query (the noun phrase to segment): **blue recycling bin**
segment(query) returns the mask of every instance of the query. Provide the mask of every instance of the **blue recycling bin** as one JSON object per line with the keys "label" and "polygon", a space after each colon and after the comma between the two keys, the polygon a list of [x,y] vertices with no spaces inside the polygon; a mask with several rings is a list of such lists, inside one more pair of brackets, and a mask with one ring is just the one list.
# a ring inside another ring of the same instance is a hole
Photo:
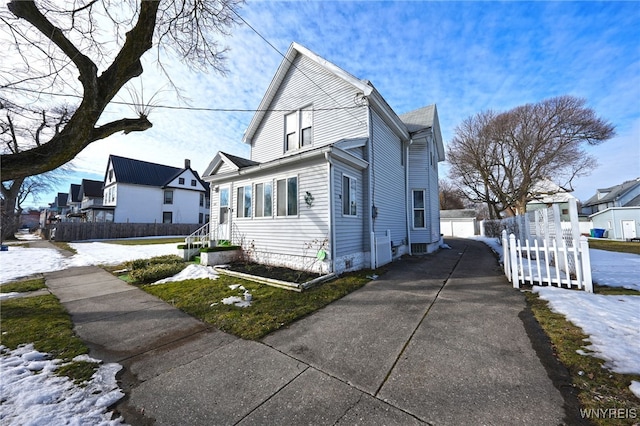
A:
{"label": "blue recycling bin", "polygon": [[594,233],[594,237],[597,238],[603,238],[604,236],[605,229],[597,228],[595,228],[593,229]]}

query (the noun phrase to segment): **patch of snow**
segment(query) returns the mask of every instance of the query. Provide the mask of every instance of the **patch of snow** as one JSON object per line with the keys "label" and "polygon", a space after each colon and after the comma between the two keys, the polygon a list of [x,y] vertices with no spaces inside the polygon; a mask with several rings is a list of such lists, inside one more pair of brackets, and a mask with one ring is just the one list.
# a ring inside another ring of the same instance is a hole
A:
{"label": "patch of snow", "polygon": [[109,426],[123,424],[122,417],[114,420],[107,408],[122,398],[125,394],[119,389],[115,376],[122,366],[113,363],[100,366],[89,382],[81,386],[76,385],[69,378],[56,376],[54,372],[61,364],[61,360],[49,360],[49,355],[34,350],[33,345],[28,344],[11,351],[0,345],[0,369],[2,373],[0,384],[0,394],[3,400],[0,406],[0,417],[3,425],[26,425],[89,424]]}
{"label": "patch of snow", "polygon": [[224,298],[220,301],[226,305],[236,305],[234,306],[239,307],[243,308],[251,306],[251,301],[249,300],[244,300],[240,297],[238,296],[230,296],[228,297]]}
{"label": "patch of snow", "polygon": [[16,292],[11,292],[7,293],[0,293],[0,300],[9,299],[14,298],[20,295],[20,293]]}
{"label": "patch of snow", "polygon": [[154,284],[160,284],[164,283],[181,281],[193,279],[217,279],[218,275],[213,268],[209,266],[190,264],[183,270],[177,274],[172,277],[166,278],[155,282]]}
{"label": "patch of snow", "polygon": [[624,253],[593,249],[589,250],[592,269],[592,277],[594,282],[600,285],[612,287],[620,287],[640,291],[640,255],[628,253]]}
{"label": "patch of snow", "polygon": [[240,289],[241,290],[245,290],[245,287],[240,284],[233,284],[228,287],[232,290]]}
{"label": "patch of snow", "polygon": [[563,289],[552,287],[542,287],[534,286],[533,291],[539,294],[540,298],[549,302],[550,309],[565,316],[567,320],[582,329],[584,333],[588,335],[590,344],[584,348],[593,352],[580,354],[591,355],[605,360],[604,366],[615,372],[623,374],[640,374],[640,300],[640,296],[621,295],[617,296],[609,295],[601,295],[580,291]]}

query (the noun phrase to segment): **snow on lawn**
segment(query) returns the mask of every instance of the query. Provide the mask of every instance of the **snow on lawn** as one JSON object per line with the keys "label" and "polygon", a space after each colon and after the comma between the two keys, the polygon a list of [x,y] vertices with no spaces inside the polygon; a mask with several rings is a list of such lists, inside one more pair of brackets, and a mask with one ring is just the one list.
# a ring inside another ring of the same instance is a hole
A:
{"label": "snow on lawn", "polygon": [[101,265],[114,265],[132,260],[170,254],[177,254],[177,243],[141,245],[123,245],[100,242],[89,242],[85,243],[69,243],[78,253],[68,258],[64,257],[57,249],[27,248],[15,246],[10,246],[8,251],[0,252],[0,284],[33,274],[56,271],[78,266]]}
{"label": "snow on lawn", "polygon": [[[108,407],[122,398],[124,394],[118,387],[115,376],[122,366],[115,364],[102,364],[90,381],[81,386],[75,385],[69,378],[57,376],[53,373],[60,365],[61,360],[50,360],[47,354],[35,351],[32,344],[28,344],[11,351],[0,345],[0,369],[2,376],[0,383],[0,393],[2,400],[0,407],[0,422],[4,425],[51,425],[74,424],[109,425],[123,425],[123,418],[112,420],[111,412],[106,411]],[[99,362],[86,356],[76,357],[77,360]]]}
{"label": "snow on lawn", "polygon": [[193,279],[200,279],[204,278],[213,279],[217,279],[218,275],[213,268],[214,267],[208,266],[191,264],[187,266],[184,270],[177,274],[172,277],[166,278],[155,282],[154,284],[160,284],[164,283],[188,280]]}
{"label": "snow on lawn", "polygon": [[[552,287],[540,287],[534,286],[533,291],[539,294],[540,298],[549,302],[551,310],[562,315],[588,335],[590,344],[586,349],[593,351],[593,355],[606,361],[604,366],[615,372],[623,374],[640,374],[640,296],[618,296],[593,294],[580,291],[563,289]],[[640,382],[633,382],[631,389],[640,399]]]}
{"label": "snow on lawn", "polygon": [[[534,290],[543,299],[549,302],[550,309],[565,316],[570,322],[579,327],[588,335],[591,344],[585,348],[593,351],[592,355],[606,361],[605,366],[615,372],[621,373],[640,374],[640,296],[618,296],[587,293],[583,291],[534,286]],[[589,251],[592,267],[592,277],[594,282],[602,286],[621,287],[640,291],[640,255],[591,249]],[[503,250],[497,238],[475,237],[474,239],[484,242],[495,251],[502,261]],[[640,398],[640,382],[634,381],[630,387],[631,391]]]}

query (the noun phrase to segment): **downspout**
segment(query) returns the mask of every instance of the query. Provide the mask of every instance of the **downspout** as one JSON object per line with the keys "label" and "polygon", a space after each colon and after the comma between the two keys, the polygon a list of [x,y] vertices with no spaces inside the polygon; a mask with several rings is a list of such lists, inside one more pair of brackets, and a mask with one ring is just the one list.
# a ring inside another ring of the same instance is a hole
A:
{"label": "downspout", "polygon": [[328,180],[329,178],[328,187],[328,194],[329,216],[329,224],[331,243],[330,241],[331,253],[330,259],[331,265],[330,273],[335,273],[335,259],[337,251],[336,233],[334,219],[335,210],[333,194],[334,178],[334,169],[331,157],[329,152],[324,153],[328,166]]}
{"label": "downspout", "polygon": [[371,114],[371,109],[370,105],[367,109],[367,122],[369,138],[368,149],[368,157],[367,159],[369,163],[368,171],[369,191],[369,218],[368,222],[369,226],[368,232],[370,241],[370,268],[374,270],[376,266],[375,257],[375,242],[373,234],[374,230],[373,222],[374,220],[374,203],[373,196],[374,198],[373,187],[374,186],[373,179],[373,167],[375,167],[373,160],[373,126]]}
{"label": "downspout", "polygon": [[409,182],[409,146],[414,142],[411,138],[405,149],[405,195],[406,217],[407,245],[408,244],[409,255],[412,255],[411,234],[411,220],[412,210],[410,207],[411,196],[410,192],[411,190]]}

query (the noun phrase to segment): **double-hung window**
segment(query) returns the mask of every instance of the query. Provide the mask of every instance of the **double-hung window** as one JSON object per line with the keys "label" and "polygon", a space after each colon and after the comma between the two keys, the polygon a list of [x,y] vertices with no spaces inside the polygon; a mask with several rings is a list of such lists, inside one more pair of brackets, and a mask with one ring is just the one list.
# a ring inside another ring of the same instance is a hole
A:
{"label": "double-hung window", "polygon": [[298,214],[298,186],[297,177],[292,177],[285,179],[277,180],[276,184],[277,196],[277,216],[294,216]]}
{"label": "double-hung window", "polygon": [[348,176],[343,176],[342,194],[343,212],[343,216],[357,216],[357,180]]}
{"label": "double-hung window", "polygon": [[312,145],[313,142],[312,131],[313,114],[311,105],[309,106],[295,111],[286,115],[285,118],[285,151],[289,151]]}
{"label": "double-hung window", "polygon": [[237,188],[237,218],[251,218],[252,187],[249,185]]}
{"label": "double-hung window", "polygon": [[425,190],[413,190],[413,228],[425,228]]}
{"label": "double-hung window", "polygon": [[173,204],[173,191],[171,190],[165,190],[164,193],[164,204]]}
{"label": "double-hung window", "polygon": [[260,183],[255,185],[255,196],[256,202],[255,217],[272,217],[272,209],[273,201],[272,203],[273,190],[271,181],[264,183]]}

